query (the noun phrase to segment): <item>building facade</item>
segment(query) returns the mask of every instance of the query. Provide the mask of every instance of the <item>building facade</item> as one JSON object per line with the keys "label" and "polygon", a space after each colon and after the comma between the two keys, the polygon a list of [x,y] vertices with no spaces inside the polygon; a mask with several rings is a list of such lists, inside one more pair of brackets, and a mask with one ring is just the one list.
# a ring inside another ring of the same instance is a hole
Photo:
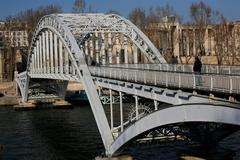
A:
{"label": "building facade", "polygon": [[200,56],[203,62],[207,64],[240,64],[240,56],[239,52],[240,44],[240,22],[229,22],[225,24],[213,25],[209,25],[203,28],[200,28],[196,26],[177,23],[175,22],[169,22],[153,23],[146,27],[145,32],[148,36],[169,62],[172,56],[177,56],[180,62],[185,63],[193,63],[195,56]]}
{"label": "building facade", "polygon": [[8,81],[12,81],[14,78],[14,72],[17,68],[17,63],[19,63],[19,59],[23,59],[22,58],[18,58],[22,55],[21,53],[22,51],[27,49],[29,45],[28,42],[28,36],[27,31],[23,30],[7,30],[6,28],[6,24],[3,22],[1,22],[0,25],[0,82]]}

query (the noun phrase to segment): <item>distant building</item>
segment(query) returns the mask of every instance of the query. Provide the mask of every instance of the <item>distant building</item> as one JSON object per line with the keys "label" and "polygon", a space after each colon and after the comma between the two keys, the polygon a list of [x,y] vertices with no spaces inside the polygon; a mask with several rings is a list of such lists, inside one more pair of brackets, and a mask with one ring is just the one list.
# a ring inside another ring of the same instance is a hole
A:
{"label": "distant building", "polygon": [[22,59],[21,55],[21,51],[26,49],[29,46],[28,41],[28,36],[27,31],[23,30],[12,30],[10,31],[6,29],[6,26],[4,22],[0,22],[0,82],[7,81],[12,81],[14,77],[14,72],[17,67],[17,63]]}
{"label": "distant building", "polygon": [[[203,45],[201,48],[199,40],[200,32],[198,28],[192,25],[186,25],[178,23],[172,18],[165,17],[162,22],[158,23],[152,23],[145,28],[145,32],[151,40],[161,52],[168,61],[173,55],[179,57],[182,63],[193,63],[194,58],[193,57],[197,55],[202,57],[204,63],[216,64],[220,61],[224,64],[240,64],[240,61],[235,61],[240,58],[240,21],[226,23],[225,25],[209,25],[204,29],[205,33],[203,33]],[[237,59],[233,57],[238,57]],[[202,50],[199,49],[202,48]]]}

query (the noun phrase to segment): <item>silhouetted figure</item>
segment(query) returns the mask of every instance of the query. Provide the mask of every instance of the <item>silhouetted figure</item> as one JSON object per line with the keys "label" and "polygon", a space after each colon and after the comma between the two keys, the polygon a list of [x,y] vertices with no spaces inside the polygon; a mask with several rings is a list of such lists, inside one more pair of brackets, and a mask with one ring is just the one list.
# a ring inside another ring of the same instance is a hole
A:
{"label": "silhouetted figure", "polygon": [[196,55],[194,64],[193,69],[194,73],[199,73],[200,75],[201,72],[202,64],[199,58],[198,58]]}
{"label": "silhouetted figure", "polygon": [[195,58],[194,67],[193,65],[193,70],[195,74],[195,84],[197,85],[201,85],[202,81],[200,74],[201,72],[202,64],[199,58],[196,56]]}
{"label": "silhouetted figure", "polygon": [[178,56],[175,56],[174,59],[174,64],[178,64]]}
{"label": "silhouetted figure", "polygon": [[97,63],[93,60],[92,59],[91,66],[95,66],[96,64]]}
{"label": "silhouetted figure", "polygon": [[172,56],[171,60],[171,64],[178,64],[178,59],[176,55],[176,58],[173,54]]}

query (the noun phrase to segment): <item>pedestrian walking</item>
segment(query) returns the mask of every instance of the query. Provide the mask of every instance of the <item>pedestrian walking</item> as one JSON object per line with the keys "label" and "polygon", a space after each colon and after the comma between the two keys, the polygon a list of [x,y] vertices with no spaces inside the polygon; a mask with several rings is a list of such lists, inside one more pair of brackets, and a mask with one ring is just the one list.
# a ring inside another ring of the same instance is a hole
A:
{"label": "pedestrian walking", "polygon": [[193,69],[195,76],[195,84],[197,85],[201,85],[202,81],[201,76],[200,77],[202,65],[201,61],[198,57],[197,55],[195,58],[194,66],[193,64]]}

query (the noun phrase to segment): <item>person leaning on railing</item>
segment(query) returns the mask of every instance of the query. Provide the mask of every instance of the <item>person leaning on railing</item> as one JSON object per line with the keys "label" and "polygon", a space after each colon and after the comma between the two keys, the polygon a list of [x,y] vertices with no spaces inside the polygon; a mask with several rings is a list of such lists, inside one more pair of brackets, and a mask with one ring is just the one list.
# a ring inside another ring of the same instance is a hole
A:
{"label": "person leaning on railing", "polygon": [[195,79],[195,84],[197,85],[201,85],[202,81],[201,83],[202,79],[201,81],[201,75],[200,77],[202,65],[201,61],[198,57],[197,55],[195,58],[194,66],[193,64],[193,70],[196,78]]}

